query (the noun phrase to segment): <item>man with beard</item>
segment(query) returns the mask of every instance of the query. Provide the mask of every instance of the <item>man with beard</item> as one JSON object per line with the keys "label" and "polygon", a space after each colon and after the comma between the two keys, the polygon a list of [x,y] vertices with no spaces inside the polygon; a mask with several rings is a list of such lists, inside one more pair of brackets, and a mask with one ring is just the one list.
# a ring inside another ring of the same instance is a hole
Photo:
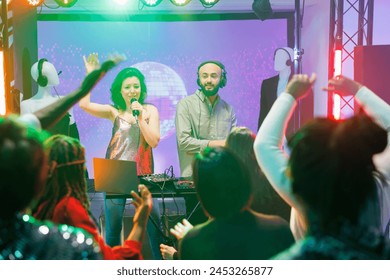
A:
{"label": "man with beard", "polygon": [[192,169],[191,165],[194,155],[202,151],[207,147],[216,147],[225,145],[225,140],[232,128],[236,126],[236,117],[233,108],[218,96],[219,89],[225,87],[227,80],[225,67],[220,61],[205,61],[199,65],[197,83],[200,88],[193,94],[181,100],[177,105],[176,118],[176,134],[181,173],[181,177],[188,177],[192,176]]}

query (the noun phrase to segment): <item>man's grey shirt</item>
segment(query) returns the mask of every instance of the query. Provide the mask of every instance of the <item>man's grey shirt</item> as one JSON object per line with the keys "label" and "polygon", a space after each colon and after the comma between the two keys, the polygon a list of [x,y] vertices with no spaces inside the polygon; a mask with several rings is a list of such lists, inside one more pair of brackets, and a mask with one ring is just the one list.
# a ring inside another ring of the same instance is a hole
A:
{"label": "man's grey shirt", "polygon": [[213,108],[208,98],[198,89],[194,94],[184,98],[178,103],[176,113],[176,135],[181,173],[182,177],[192,176],[192,168],[191,166],[194,155],[202,151],[206,148],[210,140],[225,140],[229,134],[232,128],[236,126],[236,117],[232,107],[218,96]]}

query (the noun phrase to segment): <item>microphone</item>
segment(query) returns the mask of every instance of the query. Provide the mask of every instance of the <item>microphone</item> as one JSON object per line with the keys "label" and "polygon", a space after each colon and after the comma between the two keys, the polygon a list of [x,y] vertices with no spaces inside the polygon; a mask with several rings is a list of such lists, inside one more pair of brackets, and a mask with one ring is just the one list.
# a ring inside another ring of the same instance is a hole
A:
{"label": "microphone", "polygon": [[[132,113],[134,117],[140,116],[139,115],[139,110],[132,110]],[[138,100],[135,98],[131,98],[130,102],[131,104],[136,101]]]}

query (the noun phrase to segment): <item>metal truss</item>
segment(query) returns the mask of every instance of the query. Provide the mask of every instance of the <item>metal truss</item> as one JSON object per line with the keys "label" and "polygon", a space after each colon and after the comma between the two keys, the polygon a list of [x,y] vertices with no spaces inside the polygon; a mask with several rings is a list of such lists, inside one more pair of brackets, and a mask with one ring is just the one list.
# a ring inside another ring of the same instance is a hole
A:
{"label": "metal truss", "polygon": [[[354,47],[362,45],[372,45],[373,23],[373,12],[374,0],[331,0],[330,11],[329,47],[329,56],[328,75],[330,79],[334,74],[334,54],[336,50],[342,50],[342,58],[341,65],[342,73],[353,78],[354,56]],[[354,103],[353,97],[349,97],[345,98],[341,97],[340,108],[340,117],[344,118],[354,114]],[[334,104],[333,93],[330,93],[328,97],[328,116],[333,115],[333,108]]]}

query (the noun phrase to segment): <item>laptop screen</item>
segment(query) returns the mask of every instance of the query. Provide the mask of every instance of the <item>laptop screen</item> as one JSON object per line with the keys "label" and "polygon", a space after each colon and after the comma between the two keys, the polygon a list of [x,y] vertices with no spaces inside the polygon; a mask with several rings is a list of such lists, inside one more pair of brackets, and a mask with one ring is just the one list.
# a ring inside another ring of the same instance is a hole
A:
{"label": "laptop screen", "polygon": [[137,169],[136,162],[132,161],[117,160],[111,159],[97,158],[93,158],[94,178],[95,187],[95,191],[104,192],[114,194],[130,195],[131,191],[138,192],[139,179],[137,175]]}

